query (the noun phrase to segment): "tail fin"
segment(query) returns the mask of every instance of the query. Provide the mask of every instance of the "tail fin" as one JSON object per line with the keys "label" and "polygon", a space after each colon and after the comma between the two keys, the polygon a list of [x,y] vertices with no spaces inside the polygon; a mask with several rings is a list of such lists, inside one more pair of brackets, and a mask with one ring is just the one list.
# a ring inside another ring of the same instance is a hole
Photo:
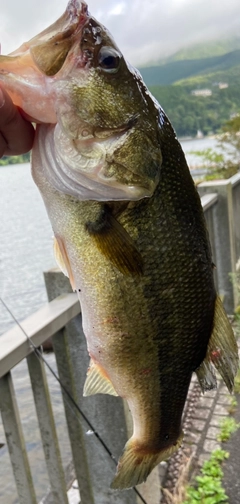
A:
{"label": "tail fin", "polygon": [[111,485],[111,488],[116,489],[124,489],[133,487],[145,481],[150,473],[154,468],[157,465],[162,461],[166,459],[174,453],[181,445],[183,437],[183,432],[179,438],[176,444],[158,452],[147,452],[145,447],[141,451],[141,445],[133,437],[126,443],[124,451],[119,461],[116,475]]}

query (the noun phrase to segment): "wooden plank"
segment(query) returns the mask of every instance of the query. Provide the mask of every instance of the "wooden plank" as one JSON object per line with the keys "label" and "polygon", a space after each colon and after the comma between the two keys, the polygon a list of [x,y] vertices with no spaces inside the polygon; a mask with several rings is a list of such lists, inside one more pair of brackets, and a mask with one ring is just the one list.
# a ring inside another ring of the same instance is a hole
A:
{"label": "wooden plank", "polygon": [[12,381],[11,374],[9,373],[0,379],[0,408],[10,457],[17,489],[20,504],[37,504],[29,463],[26,451],[19,413]]}
{"label": "wooden plank", "polygon": [[215,250],[216,254],[215,259],[217,268],[218,288],[219,293],[223,300],[224,306],[228,314],[232,314],[237,304],[237,298],[236,291],[229,277],[229,273],[236,273],[236,254],[235,239],[233,219],[233,193],[231,178],[230,179],[209,181],[203,182],[198,185],[197,189],[201,197],[207,194],[217,193],[218,197],[218,201],[217,205],[214,205],[212,210],[213,214],[214,237],[215,245]]}
{"label": "wooden plank", "polygon": [[[50,337],[66,325],[66,323],[80,313],[80,307],[79,302],[75,293],[68,293],[60,296],[23,321],[21,324],[26,333],[32,340],[35,345],[39,346]],[[31,346],[25,335],[18,326],[14,326],[13,328],[1,336],[0,355],[0,377],[2,377],[24,358],[32,352]]]}
{"label": "wooden plank", "polygon": [[55,504],[68,504],[67,491],[65,483],[65,478],[63,469],[58,441],[53,414],[51,404],[51,400],[49,392],[45,370],[44,363],[37,358],[36,354],[32,353],[27,358],[28,365],[34,398],[42,441],[48,473],[52,491],[51,494],[51,502]]}

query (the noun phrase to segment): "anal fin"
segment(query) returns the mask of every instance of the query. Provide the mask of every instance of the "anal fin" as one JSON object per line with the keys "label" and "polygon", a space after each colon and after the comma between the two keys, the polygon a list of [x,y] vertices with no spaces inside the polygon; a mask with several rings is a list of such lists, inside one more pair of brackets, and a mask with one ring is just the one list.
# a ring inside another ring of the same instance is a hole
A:
{"label": "anal fin", "polygon": [[93,395],[99,393],[112,395],[116,396],[118,395],[113,386],[110,380],[101,366],[97,364],[91,359],[90,362],[86,380],[84,385],[83,396],[88,396]]}
{"label": "anal fin", "polygon": [[205,358],[199,367],[195,371],[201,388],[202,392],[213,390],[217,388],[217,381],[214,369],[212,363]]}
{"label": "anal fin", "polygon": [[237,373],[239,364],[238,349],[235,337],[221,300],[219,296],[216,298],[213,329],[208,345],[206,357],[200,366],[196,371],[202,390],[209,390],[209,384],[211,388],[214,383],[214,374],[212,368],[212,364],[215,366],[225,383],[229,391],[232,392],[234,384],[234,378]]}

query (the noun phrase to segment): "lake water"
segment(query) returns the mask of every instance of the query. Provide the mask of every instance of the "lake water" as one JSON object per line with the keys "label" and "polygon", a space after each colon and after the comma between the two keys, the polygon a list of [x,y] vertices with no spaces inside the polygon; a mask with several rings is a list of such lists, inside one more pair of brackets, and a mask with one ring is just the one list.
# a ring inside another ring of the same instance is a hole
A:
{"label": "lake water", "polygon": [[[0,168],[0,295],[18,319],[21,320],[40,308],[47,301],[42,272],[55,264],[52,251],[52,231],[39,193],[31,178],[29,165],[8,165]],[[30,382],[25,361],[13,369],[13,379],[32,471],[34,480],[37,490],[37,496],[39,500],[47,491],[49,484],[46,467],[41,445]],[[68,463],[70,459],[70,451],[67,430],[64,420],[63,408],[59,386],[51,374],[47,371],[58,435],[61,440],[61,450],[64,463]],[[0,451],[0,504],[14,504],[18,503],[11,465],[6,445]],[[14,323],[0,302],[0,334],[8,330]],[[54,354],[48,354],[47,359],[52,366],[56,368]],[[3,429],[0,420],[0,443],[5,443]]]}
{"label": "lake water", "polygon": [[[17,318],[22,319],[30,314],[46,301],[46,296],[43,286],[42,272],[53,265],[52,242],[52,232],[42,200],[30,174],[30,165],[26,164],[0,167],[0,209],[1,213],[0,228],[0,294]],[[0,333],[4,332],[11,326],[12,322],[2,306],[0,306]]]}
{"label": "lake water", "polygon": [[181,144],[186,156],[190,168],[194,168],[201,164],[201,158],[192,153],[195,151],[202,151],[206,149],[211,148],[214,150],[219,152],[218,140],[214,137],[205,137],[200,139],[195,139],[185,140],[181,141]]}
{"label": "lake water", "polygon": [[[20,321],[38,309],[47,301],[42,272],[55,265],[52,249],[52,232],[43,203],[36,187],[31,179],[30,166],[26,165],[12,165],[0,167],[0,294],[15,316]],[[25,361],[15,368],[13,373],[14,383],[24,429],[24,433],[39,499],[43,496],[49,484],[43,454],[41,449],[40,439],[30,386]],[[7,449],[5,447],[0,450],[0,504],[14,504],[18,502]],[[64,422],[63,408],[58,383],[49,375],[49,380],[57,427],[61,442],[61,446],[64,462],[68,461],[70,452],[66,426]],[[216,140],[208,138],[181,142],[190,165],[196,164],[196,158],[189,152],[216,146]],[[0,335],[8,330],[14,323],[0,302]],[[49,354],[48,359],[52,366],[56,366],[54,356]],[[2,427],[0,423],[0,443],[5,441]]]}

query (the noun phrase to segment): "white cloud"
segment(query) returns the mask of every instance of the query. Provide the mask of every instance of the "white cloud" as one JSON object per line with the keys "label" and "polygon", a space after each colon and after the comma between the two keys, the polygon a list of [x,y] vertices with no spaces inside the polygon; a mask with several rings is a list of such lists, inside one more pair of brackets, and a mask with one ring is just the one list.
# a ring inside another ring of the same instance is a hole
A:
{"label": "white cloud", "polygon": [[122,3],[119,3],[110,10],[109,15],[110,16],[117,16],[123,14],[126,10],[126,3],[124,2],[120,2]]}
{"label": "white cloud", "polygon": [[[136,65],[143,64],[147,61],[157,60],[192,42],[220,37],[227,33],[233,34],[240,32],[239,0],[230,0],[226,3],[218,0],[128,0],[128,2],[116,0],[89,0],[89,9],[93,16],[106,25],[114,37],[119,47],[130,62]],[[1,8],[0,31],[0,42],[2,42],[2,52],[6,54],[20,45],[23,41],[27,40],[56,20],[65,10],[67,1],[63,0],[30,0],[9,0],[2,2]]]}

